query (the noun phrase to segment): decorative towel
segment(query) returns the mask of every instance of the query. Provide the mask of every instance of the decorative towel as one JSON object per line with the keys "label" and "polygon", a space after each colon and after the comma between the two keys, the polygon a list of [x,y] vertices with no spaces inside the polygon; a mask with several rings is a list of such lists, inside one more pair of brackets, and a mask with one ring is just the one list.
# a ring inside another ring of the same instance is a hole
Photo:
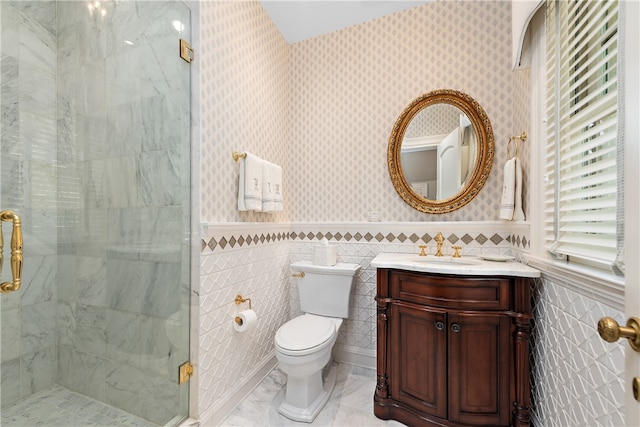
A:
{"label": "decorative towel", "polygon": [[272,182],[274,186],[274,206],[273,211],[282,211],[283,209],[282,179],[282,168],[278,165],[273,165],[275,166],[272,171]]}
{"label": "decorative towel", "polygon": [[266,161],[263,174],[263,190],[262,194],[263,200],[263,212],[267,212],[282,211],[282,170],[280,166]]}
{"label": "decorative towel", "polygon": [[240,160],[239,180],[238,201],[238,211],[262,211],[263,200],[263,173],[265,161],[247,151],[246,158]]}
{"label": "decorative towel", "polygon": [[525,216],[523,211],[522,202],[522,172],[521,163],[517,157],[515,157],[515,174],[516,178],[515,187],[515,202],[513,216],[513,221],[521,221],[525,220]]}
{"label": "decorative towel", "polygon": [[263,200],[262,211],[265,212],[273,212],[274,208],[274,192],[275,187],[273,183],[273,170],[275,166],[274,164],[267,161],[265,161],[264,166],[263,173],[262,202]]}
{"label": "decorative towel", "polygon": [[521,166],[517,158],[515,157],[507,161],[504,168],[504,181],[502,198],[500,206],[500,211],[499,218],[502,220],[525,220],[522,208],[522,173]]}

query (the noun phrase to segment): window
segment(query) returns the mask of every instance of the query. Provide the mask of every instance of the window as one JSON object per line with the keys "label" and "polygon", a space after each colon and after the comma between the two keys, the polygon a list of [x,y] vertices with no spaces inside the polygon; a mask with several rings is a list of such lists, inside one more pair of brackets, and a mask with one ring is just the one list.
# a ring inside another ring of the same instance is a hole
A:
{"label": "window", "polygon": [[544,201],[545,245],[553,257],[581,263],[616,269],[616,261],[621,250],[622,226],[622,159],[618,128],[618,1],[548,0],[546,11],[547,42],[546,47],[546,149],[543,167],[545,176]]}

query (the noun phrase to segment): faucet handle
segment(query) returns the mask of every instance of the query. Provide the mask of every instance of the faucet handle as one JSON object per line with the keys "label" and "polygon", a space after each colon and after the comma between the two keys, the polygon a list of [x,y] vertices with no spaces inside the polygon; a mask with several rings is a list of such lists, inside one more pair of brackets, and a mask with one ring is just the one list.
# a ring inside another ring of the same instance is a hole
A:
{"label": "faucet handle", "polygon": [[427,245],[419,245],[420,251],[419,256],[427,256],[426,251]]}
{"label": "faucet handle", "polygon": [[460,258],[461,256],[459,252],[462,248],[461,246],[452,246],[452,248],[454,251],[453,258]]}

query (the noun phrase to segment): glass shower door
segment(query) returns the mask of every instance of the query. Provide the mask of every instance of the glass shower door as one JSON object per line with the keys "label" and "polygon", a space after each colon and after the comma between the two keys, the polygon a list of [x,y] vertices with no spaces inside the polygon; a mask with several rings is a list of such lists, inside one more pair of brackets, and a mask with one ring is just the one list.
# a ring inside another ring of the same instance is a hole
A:
{"label": "glass shower door", "polygon": [[[155,424],[174,424],[188,414],[188,384],[178,385],[178,367],[189,358],[190,91],[189,64],[179,58],[179,40],[190,38],[190,10],[179,1],[102,1],[27,1],[1,2],[2,34],[2,145],[0,167],[0,209],[10,209],[22,216],[24,235],[24,270],[21,290],[0,296],[2,338],[0,342],[3,425],[10,425],[4,415],[33,395],[60,395],[60,389],[118,409]],[[3,282],[10,270],[5,260]]]}

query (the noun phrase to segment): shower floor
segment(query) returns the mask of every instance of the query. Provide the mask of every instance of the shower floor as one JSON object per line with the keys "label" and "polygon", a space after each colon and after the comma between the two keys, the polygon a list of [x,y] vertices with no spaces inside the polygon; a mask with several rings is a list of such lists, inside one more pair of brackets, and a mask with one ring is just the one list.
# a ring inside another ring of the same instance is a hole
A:
{"label": "shower floor", "polygon": [[34,426],[38,425],[50,427],[65,426],[63,427],[89,426],[158,427],[156,424],[83,395],[76,393],[58,385],[49,388],[36,393],[17,403],[2,409],[0,423],[1,427],[18,426]]}

